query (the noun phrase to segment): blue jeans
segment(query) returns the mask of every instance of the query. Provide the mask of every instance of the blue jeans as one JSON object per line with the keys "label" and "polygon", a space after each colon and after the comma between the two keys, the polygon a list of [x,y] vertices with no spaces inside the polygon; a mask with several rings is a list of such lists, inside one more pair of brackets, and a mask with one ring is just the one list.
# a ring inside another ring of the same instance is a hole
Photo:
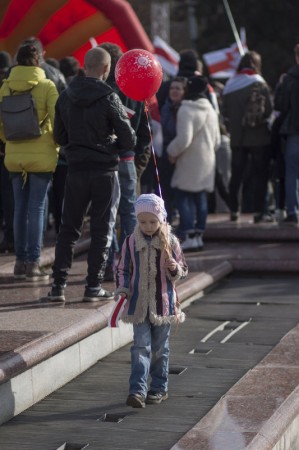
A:
{"label": "blue jeans", "polygon": [[206,222],[208,214],[208,206],[207,195],[206,191],[197,192],[195,193],[181,190],[177,188],[176,193],[176,205],[179,212],[180,219],[179,232],[180,237],[184,239],[186,238],[186,234],[195,230],[195,229],[202,233],[206,227]]}
{"label": "blue jeans", "polygon": [[[118,244],[116,231],[115,226],[117,215],[120,199],[120,186],[118,174],[117,172],[114,172],[114,185],[112,199],[112,204],[110,213],[109,226],[109,236],[111,236],[111,243],[108,256],[107,262],[107,266],[113,266],[115,259],[115,254],[119,252],[119,248]],[[110,240],[107,244],[109,245]]]}
{"label": "blue jeans", "polygon": [[286,169],[285,176],[285,185],[286,205],[287,215],[295,215],[298,211],[298,189],[299,167],[299,134],[295,135],[289,135],[286,140],[285,157],[285,165]]}
{"label": "blue jeans", "polygon": [[52,173],[37,174],[31,173],[27,173],[27,179],[25,184],[21,173],[12,175],[12,182],[15,206],[14,211],[14,235],[16,260],[35,262],[39,261],[43,237],[44,217],[45,204],[48,190],[52,177]]}
{"label": "blue jeans", "polygon": [[137,178],[135,165],[134,160],[130,160],[126,161],[119,161],[119,178],[121,195],[120,200],[118,212],[120,217],[120,234],[119,243],[120,249],[126,237],[126,236],[130,235],[134,230],[136,223],[136,217],[135,213],[134,206],[136,199],[136,190]]}
{"label": "blue jeans", "polygon": [[138,393],[146,397],[148,389],[147,384],[149,373],[151,377],[150,390],[157,392],[168,392],[169,354],[169,346],[170,324],[166,324],[158,326],[151,324],[147,317],[144,322],[133,326],[134,334],[134,341],[131,350],[131,374],[129,382],[129,394]]}

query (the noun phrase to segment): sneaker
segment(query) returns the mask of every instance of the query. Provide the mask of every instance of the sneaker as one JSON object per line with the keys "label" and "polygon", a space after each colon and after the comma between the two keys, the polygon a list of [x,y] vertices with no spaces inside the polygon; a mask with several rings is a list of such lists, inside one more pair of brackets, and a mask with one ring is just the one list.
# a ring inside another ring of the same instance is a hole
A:
{"label": "sneaker", "polygon": [[260,223],[272,223],[276,220],[275,219],[272,214],[268,213],[265,214],[257,213],[253,215],[253,220],[255,224]]}
{"label": "sneaker", "polygon": [[182,242],[181,247],[183,251],[196,251],[198,248],[198,241],[196,236],[192,237],[187,237],[183,243]]}
{"label": "sneaker", "polygon": [[115,297],[114,296],[113,292],[111,292],[100,287],[86,287],[85,290],[84,294],[83,301],[88,302],[93,302],[105,300],[111,300]]}
{"label": "sneaker", "polygon": [[45,281],[49,279],[49,274],[47,274],[44,270],[39,267],[39,263],[37,262],[27,262],[26,269],[26,280],[29,281]]}
{"label": "sneaker", "polygon": [[47,298],[52,301],[59,301],[64,302],[65,300],[64,290],[65,286],[53,285],[50,292],[48,293]]}
{"label": "sneaker", "polygon": [[204,246],[202,238],[202,235],[200,234],[196,234],[197,246],[197,250],[199,251],[203,250]]}
{"label": "sneaker", "polygon": [[127,397],[126,404],[128,406],[130,406],[134,408],[145,408],[146,404],[145,401],[145,397],[142,395],[137,393],[135,394],[131,394]]}
{"label": "sneaker", "polygon": [[293,215],[288,215],[286,218],[281,221],[281,225],[290,226],[295,226],[295,228],[298,224],[298,218],[296,214],[291,214]]}
{"label": "sneaker", "polygon": [[162,401],[167,400],[168,396],[168,393],[166,392],[157,392],[149,391],[147,395],[146,402],[146,404],[160,404]]}
{"label": "sneaker", "polygon": [[115,281],[115,277],[112,265],[107,265],[105,269],[104,280],[104,281],[108,282],[112,282]]}
{"label": "sneaker", "polygon": [[14,267],[14,279],[18,280],[25,279],[26,279],[26,264],[24,261],[16,260]]}

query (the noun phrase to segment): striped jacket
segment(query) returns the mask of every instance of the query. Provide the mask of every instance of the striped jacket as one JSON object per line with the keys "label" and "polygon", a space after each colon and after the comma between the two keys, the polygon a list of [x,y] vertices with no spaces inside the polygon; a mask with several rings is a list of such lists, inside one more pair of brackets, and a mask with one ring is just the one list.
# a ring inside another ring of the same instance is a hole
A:
{"label": "striped jacket", "polygon": [[150,322],[156,325],[160,325],[165,323],[182,322],[185,320],[185,314],[181,311],[175,287],[175,281],[186,276],[188,272],[186,262],[177,238],[172,233],[170,239],[171,243],[172,257],[177,261],[177,270],[171,273],[165,266],[165,254],[161,249],[161,244],[160,237],[156,234],[151,240],[147,240],[138,226],[137,226],[132,234],[126,238],[123,245],[120,259],[117,268],[117,272],[116,281],[117,285],[116,294],[125,293],[128,299],[124,310],[121,317],[123,321],[136,324],[143,322],[148,314]]}

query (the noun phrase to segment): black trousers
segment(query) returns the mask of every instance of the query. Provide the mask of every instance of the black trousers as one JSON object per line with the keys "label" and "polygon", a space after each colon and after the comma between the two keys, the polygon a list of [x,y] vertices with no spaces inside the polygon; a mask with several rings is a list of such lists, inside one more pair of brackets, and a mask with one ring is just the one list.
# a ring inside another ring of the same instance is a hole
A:
{"label": "black trousers", "polygon": [[235,212],[239,211],[239,191],[244,178],[245,171],[251,158],[252,170],[252,175],[250,181],[250,187],[253,193],[253,208],[255,213],[264,213],[266,208],[266,204],[267,186],[269,178],[269,173],[271,152],[269,146],[259,147],[232,147],[231,179],[229,184],[231,211]]}
{"label": "black trousers", "polygon": [[57,239],[55,251],[55,260],[53,266],[53,270],[54,284],[62,286],[66,284],[68,273],[72,265],[75,245],[79,238],[82,232],[83,220],[89,205],[91,242],[87,258],[88,268],[88,272],[86,280],[89,287],[99,287],[103,279],[108,253],[108,235],[110,214],[114,181],[114,176],[113,172],[104,173],[97,170],[80,171],[68,172],[66,179],[64,200],[61,225]]}

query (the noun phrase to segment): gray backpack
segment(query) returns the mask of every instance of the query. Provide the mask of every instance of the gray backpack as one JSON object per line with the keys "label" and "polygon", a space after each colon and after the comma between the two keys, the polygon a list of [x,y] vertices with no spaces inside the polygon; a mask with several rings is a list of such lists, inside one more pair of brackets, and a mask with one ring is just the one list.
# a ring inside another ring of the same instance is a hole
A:
{"label": "gray backpack", "polygon": [[3,97],[0,110],[6,140],[10,141],[25,140],[40,137],[42,133],[41,128],[47,118],[47,114],[40,125],[34,101],[30,91],[20,94],[14,95],[11,90],[11,95]]}

